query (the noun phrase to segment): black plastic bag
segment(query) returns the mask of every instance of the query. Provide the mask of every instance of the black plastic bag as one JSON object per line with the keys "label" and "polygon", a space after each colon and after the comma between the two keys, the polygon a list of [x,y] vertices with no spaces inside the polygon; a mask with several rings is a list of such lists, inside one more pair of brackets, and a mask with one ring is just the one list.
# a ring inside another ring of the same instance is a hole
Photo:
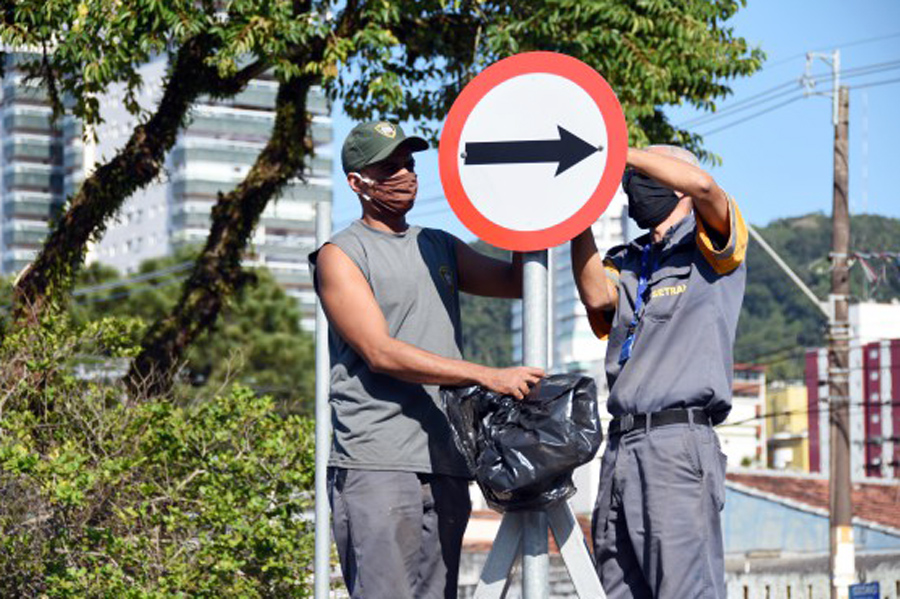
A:
{"label": "black plastic bag", "polygon": [[534,510],[571,497],[576,492],[571,475],[576,467],[589,461],[594,457],[602,441],[602,430],[597,407],[596,387],[593,379],[579,375],[562,374],[547,376],[522,401],[475,386],[456,388],[442,387],[441,395],[457,446],[463,454],[489,504],[498,511]]}

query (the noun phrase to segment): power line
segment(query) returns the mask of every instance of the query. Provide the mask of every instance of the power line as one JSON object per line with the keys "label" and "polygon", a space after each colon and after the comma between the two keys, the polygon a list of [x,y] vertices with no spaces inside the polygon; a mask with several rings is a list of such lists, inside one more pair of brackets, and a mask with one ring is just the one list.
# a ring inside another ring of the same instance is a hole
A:
{"label": "power line", "polygon": [[[109,301],[128,297],[132,295],[144,293],[151,290],[169,286],[174,284],[183,282],[188,276],[176,277],[153,283],[145,283],[114,294],[103,296],[91,297],[86,293],[78,294],[78,297],[74,297],[75,303],[82,305]],[[10,307],[10,303],[0,305],[0,310],[7,311]],[[77,295],[73,292],[73,296]]]}
{"label": "power line", "polygon": [[[724,422],[717,427],[728,427],[741,426],[761,420],[787,416],[817,414],[824,412],[831,412],[835,411],[836,407],[829,403],[826,407],[812,409],[808,408],[799,410],[788,410],[773,412],[762,413],[756,416],[732,422]],[[871,407],[869,408],[888,406],[900,406],[900,401],[892,399],[883,401],[866,403],[864,402],[849,402],[849,407],[856,409]]]}
{"label": "power line", "polygon": [[[844,48],[867,44],[894,38],[900,37],[900,32],[894,32],[894,33],[860,39],[837,44],[833,44],[827,48],[821,46],[817,51],[824,51],[831,48]],[[775,67],[797,59],[806,57],[807,52],[796,54],[762,66],[763,69]]]}
{"label": "power line", "polygon": [[885,80],[869,83],[851,86],[851,89],[862,89],[866,88],[879,86],[884,85],[900,82],[900,78],[894,78],[896,79]]}
{"label": "power line", "polygon": [[[704,115],[702,115],[681,123],[675,126],[681,128],[702,125],[729,116],[734,113],[740,112],[758,105],[764,104],[777,98],[797,92],[798,83],[798,79],[792,79],[758,94],[749,97],[744,100],[729,105],[719,111]],[[776,91],[783,89],[788,86],[797,86],[797,87],[772,95]]]}
{"label": "power line", "polygon": [[[783,107],[796,101],[807,97],[803,95],[798,96],[765,109],[738,120],[706,132],[700,134],[705,137],[733,127]],[[869,83],[865,83],[851,86],[847,86],[851,89],[862,89],[870,87],[874,87],[899,82],[900,78],[885,80]],[[827,93],[832,90],[826,90]]]}
{"label": "power line", "polygon": [[758,360],[770,356],[776,355],[792,349],[792,353],[800,351],[807,351],[806,347],[798,345],[795,343],[791,344],[774,350],[768,350],[742,361],[742,363],[746,363],[756,365],[766,365],[766,363],[759,363]]}
{"label": "power line", "polygon": [[80,304],[87,304],[110,301],[115,299],[119,299],[161,288],[169,286],[174,284],[183,282],[188,277],[177,277],[154,283],[138,286],[112,295],[99,297],[86,297],[75,301]]}
{"label": "power line", "polygon": [[[798,86],[801,80],[797,78],[793,78],[773,87],[728,105],[720,111],[695,117],[676,125],[680,127],[685,127],[705,124],[774,100],[792,93],[797,89],[790,89],[776,93],[790,86]],[[881,63],[876,63],[850,69],[844,69],[841,73],[842,79],[863,76],[894,69],[900,68],[900,59]],[[831,79],[831,75],[824,74],[809,78],[813,82],[827,81]]]}
{"label": "power line", "polygon": [[72,292],[73,297],[91,294],[97,292],[111,289],[149,280],[157,277],[190,269],[195,262],[187,261],[172,266],[145,273],[131,278],[85,287],[78,288]]}
{"label": "power line", "polygon": [[[779,91],[790,85],[797,83],[798,79],[792,79],[726,107],[715,113],[700,116],[681,123],[676,126],[681,127],[695,126],[709,124],[755,107],[764,105],[777,99],[795,93],[799,90],[791,90]],[[842,79],[849,79],[858,77],[867,76],[900,68],[900,60],[882,62],[844,70],[841,74]],[[717,129],[712,130],[701,135],[708,135],[741,123],[791,103],[807,96],[802,94],[791,99]],[[831,77],[823,74],[810,79],[813,83],[827,80]],[[874,86],[865,83],[851,87],[859,88]],[[890,80],[883,83],[894,82]]]}
{"label": "power line", "polygon": [[733,122],[700,134],[705,137],[733,127],[783,107],[799,100],[804,99],[804,95],[800,95],[763,110],[759,111],[748,116]]}

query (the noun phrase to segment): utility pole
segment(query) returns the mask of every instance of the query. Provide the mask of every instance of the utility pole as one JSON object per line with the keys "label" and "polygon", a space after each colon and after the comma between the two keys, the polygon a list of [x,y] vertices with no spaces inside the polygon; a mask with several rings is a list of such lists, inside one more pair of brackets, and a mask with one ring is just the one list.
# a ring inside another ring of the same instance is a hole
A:
{"label": "utility pole", "polygon": [[[850,231],[848,196],[848,156],[849,88],[840,86],[840,51],[835,49],[831,54],[807,53],[806,75],[801,79],[808,95],[825,95],[831,97],[833,106],[832,117],[834,128],[834,166],[831,267],[832,275],[828,337],[828,363],[830,442],[830,483],[829,487],[831,599],[848,599],[850,585],[855,582],[855,551],[852,522],[852,491],[850,457],[849,378],[849,269],[848,262]],[[813,92],[814,82],[811,76],[811,66],[815,57],[829,63],[832,69],[832,89],[828,92]]]}
{"label": "utility pole", "polygon": [[831,453],[830,478],[830,560],[832,575],[832,599],[846,599],[849,595],[849,585],[855,581],[855,549],[853,540],[850,453],[849,390],[849,273],[848,262],[850,231],[848,203],[848,133],[849,91],[847,87],[840,87],[833,90],[838,99],[838,115],[834,141],[833,223],[832,242],[832,312],[829,329],[829,351],[828,349]]}

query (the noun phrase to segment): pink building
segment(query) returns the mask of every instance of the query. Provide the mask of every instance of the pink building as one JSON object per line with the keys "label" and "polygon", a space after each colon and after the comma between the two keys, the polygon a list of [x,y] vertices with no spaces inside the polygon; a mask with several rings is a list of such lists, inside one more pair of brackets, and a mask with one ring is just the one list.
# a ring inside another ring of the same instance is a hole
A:
{"label": "pink building", "polygon": [[[900,478],[900,339],[887,339],[851,345],[849,365],[850,395],[851,476],[855,479],[865,477]],[[806,357],[806,384],[808,396],[810,471],[827,473],[829,468],[829,441],[827,365],[827,351],[821,348],[808,351]]]}

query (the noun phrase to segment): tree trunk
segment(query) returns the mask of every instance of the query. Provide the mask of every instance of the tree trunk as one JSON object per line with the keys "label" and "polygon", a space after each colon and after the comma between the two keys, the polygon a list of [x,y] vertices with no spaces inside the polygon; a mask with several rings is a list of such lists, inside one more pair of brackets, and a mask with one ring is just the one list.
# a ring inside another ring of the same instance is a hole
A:
{"label": "tree trunk", "polygon": [[213,326],[225,300],[239,289],[249,276],[241,270],[241,260],[248,241],[268,201],[293,177],[301,173],[305,156],[312,151],[309,136],[309,119],[306,113],[307,94],[313,81],[312,76],[300,76],[280,85],[276,102],[276,119],[271,137],[243,182],[231,192],[221,195],[213,209],[211,230],[204,248],[183,288],[180,300],[170,314],[155,323],[143,339],[141,351],[132,363],[127,379],[132,391],[146,397],[166,394],[171,388],[176,368],[184,358],[187,348],[201,333]]}
{"label": "tree trunk", "polygon": [[98,168],[86,180],[72,199],[69,207],[46,240],[36,260],[23,271],[15,286],[13,302],[13,321],[22,325],[34,324],[54,304],[61,306],[66,300],[76,272],[82,264],[88,241],[101,236],[108,221],[135,191],[151,182],[160,172],[165,155],[174,143],[191,105],[202,94],[221,96],[234,95],[265,68],[259,63],[251,65],[230,79],[221,79],[215,69],[203,63],[214,49],[211,38],[202,35],[185,42],[176,56],[173,71],[157,110],[147,122],[137,127],[126,145],[113,159]]}

